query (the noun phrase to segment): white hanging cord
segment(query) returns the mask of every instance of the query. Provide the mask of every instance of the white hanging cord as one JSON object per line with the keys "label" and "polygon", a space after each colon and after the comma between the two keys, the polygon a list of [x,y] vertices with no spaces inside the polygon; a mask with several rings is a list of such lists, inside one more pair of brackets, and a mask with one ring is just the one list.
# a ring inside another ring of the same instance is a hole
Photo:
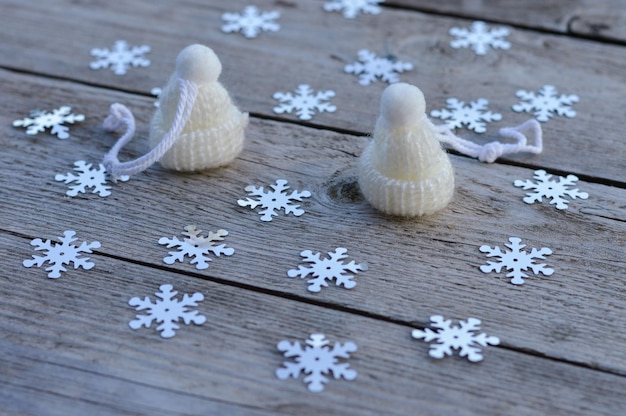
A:
{"label": "white hanging cord", "polygon": [[[541,153],[543,149],[542,136],[542,130],[539,122],[534,119],[530,119],[520,125],[513,127],[507,127],[500,129],[499,135],[504,138],[516,139],[516,143],[502,143],[498,141],[491,142],[484,145],[480,145],[457,136],[445,125],[435,125],[427,118],[427,122],[437,131],[439,141],[449,146],[458,152],[471,157],[476,158],[481,162],[492,163],[501,156],[521,152],[527,152],[535,154]],[[534,139],[534,144],[529,145],[526,134],[532,135]]]}
{"label": "white hanging cord", "polygon": [[189,118],[198,93],[198,87],[191,81],[179,79],[180,89],[180,95],[174,120],[169,130],[158,145],[148,153],[134,160],[126,162],[119,162],[118,154],[122,147],[131,140],[135,132],[135,121],[134,117],[128,108],[121,104],[117,103],[112,104],[110,108],[110,114],[104,121],[103,126],[106,131],[114,131],[126,125],[126,130],[124,134],[104,157],[103,164],[113,180],[123,175],[133,175],[143,171],[160,159],[171,148],[178,138]]}

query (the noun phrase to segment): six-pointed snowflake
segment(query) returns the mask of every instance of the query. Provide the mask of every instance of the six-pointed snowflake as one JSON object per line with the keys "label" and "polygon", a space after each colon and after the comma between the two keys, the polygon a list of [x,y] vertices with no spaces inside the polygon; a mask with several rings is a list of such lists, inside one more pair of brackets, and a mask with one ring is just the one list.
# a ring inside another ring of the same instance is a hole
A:
{"label": "six-pointed snowflake", "polygon": [[353,261],[345,265],[341,260],[347,258],[347,249],[343,248],[338,248],[333,252],[328,252],[330,258],[320,259],[320,253],[313,254],[311,250],[304,250],[300,254],[305,262],[314,264],[308,268],[301,265],[296,269],[292,269],[288,271],[288,276],[292,278],[297,277],[304,278],[311,274],[313,278],[308,280],[308,290],[312,292],[319,292],[322,286],[327,287],[328,285],[327,280],[335,279],[337,287],[343,285],[345,288],[350,289],[356,286],[356,282],[352,280],[355,276],[352,274],[343,274],[348,272],[356,274],[360,271],[365,271],[368,267],[366,263],[357,264]]}
{"label": "six-pointed snowflake", "polygon": [[198,314],[196,310],[189,310],[189,308],[198,306],[197,303],[204,300],[204,296],[198,292],[190,296],[184,293],[183,300],[178,300],[174,298],[178,292],[172,291],[173,285],[165,284],[160,286],[160,291],[154,294],[160,299],[153,303],[147,296],[142,299],[138,297],[131,298],[128,305],[136,307],[137,311],[147,310],[147,315],[137,315],[135,320],[129,322],[130,328],[137,330],[143,326],[148,328],[155,322],[161,324],[156,327],[156,331],[161,331],[161,338],[171,338],[175,336],[175,330],[181,328],[176,324],[181,318],[186,325],[193,323],[197,325],[201,325],[206,321],[206,317]]}
{"label": "six-pointed snowflake", "polygon": [[431,344],[429,355],[434,358],[440,359],[448,355],[452,355],[452,350],[460,350],[459,357],[465,357],[472,362],[477,362],[483,359],[481,352],[480,346],[485,347],[488,345],[499,345],[500,339],[494,336],[488,336],[483,333],[476,333],[480,328],[481,320],[474,318],[470,318],[466,321],[460,321],[458,326],[452,326],[450,320],[444,320],[443,316],[436,315],[432,315],[430,319],[434,328],[438,329],[437,333],[429,328],[423,330],[412,330],[412,337],[416,339],[424,339],[425,342],[437,341],[437,344]]}
{"label": "six-pointed snowflake", "polygon": [[295,362],[283,362],[284,367],[276,369],[276,376],[281,380],[285,380],[291,377],[297,379],[301,372],[305,374],[304,381],[308,386],[308,390],[312,392],[320,392],[324,390],[324,386],[329,380],[326,376],[331,372],[335,379],[343,378],[347,380],[354,380],[357,375],[356,371],[349,368],[349,364],[337,362],[339,358],[349,359],[351,353],[356,351],[357,347],[353,342],[335,343],[331,349],[328,341],[323,334],[311,334],[304,347],[298,342],[291,343],[287,340],[280,341],[277,346],[278,350],[284,353],[287,358],[295,357]]}
{"label": "six-pointed snowflake", "polygon": [[487,253],[487,257],[495,257],[500,258],[498,262],[488,261],[486,265],[480,266],[480,270],[485,273],[496,271],[498,274],[504,268],[511,271],[505,276],[511,277],[511,284],[522,285],[524,282],[523,278],[529,277],[524,272],[530,268],[535,275],[539,273],[549,276],[553,274],[554,270],[546,266],[546,264],[537,264],[533,262],[538,259],[545,259],[545,256],[552,254],[552,250],[544,247],[538,250],[534,247],[530,253],[523,250],[526,246],[521,244],[521,239],[516,237],[509,237],[510,244],[504,244],[511,250],[503,252],[497,246],[493,248],[486,245],[480,246],[480,252]]}
{"label": "six-pointed snowflake", "polygon": [[313,91],[309,85],[305,84],[300,84],[295,91],[295,95],[289,92],[287,93],[278,92],[273,95],[274,99],[278,100],[281,104],[273,109],[274,112],[279,114],[290,113],[295,109],[298,117],[302,120],[310,120],[314,114],[316,109],[319,112],[332,112],[336,111],[336,106],[323,102],[335,96],[335,92],[331,90],[324,91],[320,91],[313,95]]}
{"label": "six-pointed snowflake", "polygon": [[516,94],[523,102],[513,105],[512,109],[517,112],[532,112],[538,121],[545,122],[554,116],[554,113],[571,118],[575,117],[576,112],[569,107],[571,104],[578,102],[579,98],[577,95],[567,95],[563,94],[557,97],[557,91],[555,87],[551,85],[545,85],[539,90],[538,95],[531,91],[522,90],[518,90]]}
{"label": "six-pointed snowflake", "polygon": [[31,245],[36,247],[35,251],[46,250],[45,256],[37,256],[33,255],[32,259],[24,260],[23,267],[31,267],[35,265],[40,268],[46,261],[52,264],[44,270],[49,271],[48,278],[59,278],[61,273],[68,270],[63,266],[73,263],[75,269],[81,267],[88,270],[94,267],[94,263],[87,261],[90,259],[80,257],[81,253],[92,253],[92,249],[96,249],[100,247],[100,243],[96,241],[91,243],[83,242],[78,246],[71,244],[78,239],[74,238],[75,232],[70,230],[64,231],[64,237],[59,237],[61,244],[52,244],[50,240],[43,241],[38,238],[31,241]]}
{"label": "six-pointed snowflake", "polygon": [[242,13],[223,13],[222,20],[228,23],[222,26],[222,31],[226,33],[237,32],[241,31],[246,38],[256,38],[260,31],[267,31],[276,32],[281,28],[274,20],[279,18],[281,14],[277,11],[267,12],[261,12],[254,6],[246,6]]}
{"label": "six-pointed snowflake", "polygon": [[153,105],[158,108],[160,105],[159,99],[161,94],[162,94],[162,88],[156,87],[155,87],[151,89],[150,93],[157,98]]}
{"label": "six-pointed snowflake", "polygon": [[483,98],[473,101],[467,106],[464,102],[454,98],[449,98],[446,102],[447,108],[431,111],[431,116],[439,118],[446,121],[447,126],[451,129],[459,128],[465,125],[470,129],[478,133],[482,133],[486,131],[485,127],[487,122],[498,121],[502,118],[501,114],[487,111],[488,100]]}
{"label": "six-pointed snowflake", "polygon": [[55,135],[60,139],[66,139],[70,137],[67,126],[63,126],[63,122],[72,124],[75,122],[84,120],[84,115],[80,114],[76,115],[71,113],[71,107],[67,106],[63,106],[50,112],[35,110],[30,113],[30,117],[14,121],[12,126],[19,127],[27,127],[26,133],[30,135],[35,135],[39,132],[43,132],[47,128],[51,128],[51,134]]}
{"label": "six-pointed snowflake", "polygon": [[90,68],[95,70],[110,67],[116,75],[121,75],[125,74],[130,66],[137,67],[146,67],[150,65],[150,61],[142,56],[150,51],[150,47],[146,45],[129,47],[128,43],[124,40],[117,40],[114,44],[111,50],[98,48],[92,48],[90,54],[98,59],[90,63]]}
{"label": "six-pointed snowflake", "polygon": [[221,255],[231,256],[234,252],[234,248],[227,248],[224,243],[215,247],[214,242],[223,241],[224,237],[229,233],[225,230],[221,229],[214,233],[209,231],[208,236],[201,236],[202,231],[196,229],[195,225],[187,225],[182,233],[186,238],[181,242],[176,236],[171,239],[164,237],[159,240],[159,244],[167,245],[167,248],[178,247],[178,251],[168,252],[169,256],[162,260],[167,264],[172,264],[176,261],[182,262],[185,256],[192,257],[190,264],[197,264],[196,269],[205,269],[209,267],[210,258],[204,256],[211,252],[218,257]]}
{"label": "six-pointed snowflake", "polygon": [[276,210],[284,209],[286,214],[292,213],[296,216],[301,216],[305,211],[299,208],[299,205],[290,203],[293,201],[302,201],[302,197],[311,197],[310,191],[294,191],[289,194],[286,193],[288,181],[280,179],[274,185],[270,185],[273,191],[264,192],[264,187],[258,188],[252,185],[246,187],[245,190],[251,196],[259,197],[256,201],[250,198],[243,200],[238,200],[238,204],[243,207],[248,206],[253,209],[260,205],[264,209],[259,212],[261,221],[272,221],[272,217],[278,215]]}
{"label": "six-pointed snowflake", "polygon": [[358,57],[359,61],[345,66],[344,72],[359,75],[359,85],[368,85],[374,82],[378,76],[381,80],[390,84],[398,82],[400,77],[396,74],[413,69],[413,64],[382,57],[377,57],[373,52],[363,49],[358,52]]}
{"label": "six-pointed snowflake", "polygon": [[[66,193],[69,196],[75,196],[79,193],[85,193],[87,188],[94,188],[92,193],[96,193],[102,197],[109,196],[111,187],[106,185],[110,178],[102,164],[96,169],[92,169],[92,164],[88,164],[81,160],[74,163],[74,170],[79,173],[76,175],[70,172],[65,175],[59,174],[55,176],[55,181],[62,181],[67,184],[76,183],[71,185]],[[124,182],[129,180],[129,176],[123,175],[117,179]]]}
{"label": "six-pointed snowflake", "polygon": [[380,13],[381,7],[378,5],[385,0],[332,0],[332,1],[325,3],[323,7],[325,11],[331,12],[338,11],[342,11],[343,16],[347,19],[353,19],[361,12],[375,15]]}
{"label": "six-pointed snowflake", "polygon": [[454,48],[467,48],[471,46],[474,51],[477,55],[485,55],[488,51],[489,47],[496,49],[509,49],[511,44],[503,38],[509,34],[508,29],[504,28],[493,29],[489,30],[488,26],[483,21],[474,21],[469,29],[453,27],[449,31],[450,35],[458,38],[450,42],[450,46]]}
{"label": "six-pointed snowflake", "polygon": [[569,201],[562,197],[567,196],[573,199],[579,198],[582,199],[587,199],[589,195],[585,192],[579,192],[578,188],[572,189],[570,187],[575,185],[575,182],[578,181],[578,177],[571,174],[566,177],[559,177],[558,182],[550,180],[552,175],[543,170],[536,170],[533,177],[537,182],[517,180],[514,181],[514,187],[521,187],[525,190],[533,189],[535,192],[527,193],[527,196],[522,200],[530,205],[536,202],[542,202],[542,197],[550,198],[550,204],[554,204],[557,209],[562,210],[567,209]]}

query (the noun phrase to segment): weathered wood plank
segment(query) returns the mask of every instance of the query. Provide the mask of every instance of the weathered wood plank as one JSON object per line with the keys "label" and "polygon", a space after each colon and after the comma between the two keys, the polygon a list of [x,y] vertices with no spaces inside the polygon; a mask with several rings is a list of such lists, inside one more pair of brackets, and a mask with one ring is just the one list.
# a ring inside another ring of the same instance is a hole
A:
{"label": "weathered wood plank", "polygon": [[553,1],[532,0],[523,2],[512,0],[450,0],[443,2],[434,2],[426,0],[386,0],[385,5],[430,12],[434,12],[482,20],[490,20],[528,27],[586,36],[600,40],[621,41],[626,41],[626,8],[624,2],[620,0],[596,0],[592,2],[581,0]]}
{"label": "weathered wood plank", "polygon": [[[411,326],[400,325],[221,284],[94,254],[98,266],[89,271],[73,270],[57,280],[47,279],[39,269],[23,269],[19,263],[26,239],[0,233],[0,262],[4,266],[0,284],[3,306],[0,320],[2,360],[1,384],[9,387],[0,394],[10,395],[11,403],[0,401],[0,409],[26,413],[52,405],[62,415],[82,415],[83,410],[97,409],[103,413],[133,414],[215,414],[222,410],[236,414],[335,414],[348,415],[391,414],[485,414],[489,415],[580,414],[614,415],[623,408],[626,378],[498,347],[484,349],[485,361],[476,365],[454,356],[441,361],[428,357],[428,344],[410,338]],[[301,379],[280,382],[273,373],[285,360],[275,346],[281,340],[302,341],[311,333],[324,332],[331,342],[353,340],[359,347],[348,362],[359,374],[354,382],[331,380],[321,395],[308,393]],[[197,309],[208,318],[204,326],[182,326],[173,339],[162,340],[153,328],[133,331],[126,325],[137,313],[127,303],[131,296],[151,295],[164,283],[172,284],[179,294],[201,292],[206,297]],[[492,322],[484,321],[483,330],[490,335],[500,335],[504,344],[509,344],[509,331],[498,332]]]}
{"label": "weathered wood plank", "polygon": [[[532,170],[500,165],[486,165],[464,158],[452,157],[457,179],[456,200],[441,214],[420,220],[399,220],[380,216],[363,200],[355,184],[357,158],[369,139],[281,123],[252,119],[244,154],[228,168],[192,175],[173,174],[156,167],[114,188],[112,197],[102,198],[92,194],[74,198],[65,197],[65,185],[52,179],[56,173],[69,172],[75,159],[97,162],[115,139],[98,127],[109,102],[120,100],[130,104],[143,124],[152,112],[152,100],[73,84],[13,75],[9,78],[51,101],[65,101],[92,116],[72,129],[72,139],[63,142],[47,135],[29,137],[9,124],[26,97],[17,96],[0,104],[0,142],[5,150],[0,156],[4,168],[1,187],[3,230],[31,237],[54,238],[67,229],[75,229],[81,238],[102,242],[100,252],[161,267],[167,249],[157,244],[159,237],[178,235],[187,224],[195,224],[202,230],[228,229],[227,244],[237,249],[233,257],[216,259],[206,271],[198,271],[188,264],[177,264],[169,268],[220,281],[226,281],[400,321],[425,325],[431,313],[481,317],[506,337],[508,346],[626,374],[626,362],[621,349],[626,339],[621,327],[624,319],[623,264],[626,196],[623,189],[581,181],[578,187],[591,195],[588,201],[573,200],[568,211],[558,211],[547,205],[525,205],[521,200],[525,193],[511,184],[516,179],[531,178]],[[520,236],[531,247],[550,247],[554,252],[547,263],[557,271],[549,278],[532,278],[522,287],[513,286],[501,275],[484,275],[477,268],[487,260],[477,249],[483,244],[503,246],[510,236]],[[371,267],[355,279],[359,283],[353,291],[331,286],[318,294],[307,293],[305,281],[288,279],[285,273],[300,263],[299,251],[307,249],[324,253],[345,246],[354,260],[367,262]],[[279,178],[289,179],[292,188],[310,190],[314,197],[302,204],[308,213],[299,218],[280,216],[270,223],[259,222],[258,214],[237,205],[246,185],[269,185]],[[146,147],[141,139],[135,140],[122,158],[139,155]],[[27,244],[20,248],[21,257],[28,258],[32,249]],[[137,133],[145,135],[146,124]]]}
{"label": "weathered wood plank", "polygon": [[[626,93],[626,48],[517,29],[509,36],[513,49],[477,57],[471,50],[454,50],[449,47],[448,28],[468,23],[460,20],[401,10],[388,10],[377,16],[366,16],[354,22],[345,20],[338,13],[324,13],[319,2],[275,3],[268,1],[257,4],[262,9],[278,8],[281,12],[281,32],[261,34],[258,39],[247,40],[238,34],[225,34],[220,31],[222,12],[242,9],[248,3],[242,0],[208,6],[201,2],[190,1],[182,5],[170,2],[138,1],[130,5],[105,3],[73,4],[59,0],[38,4],[3,0],[4,13],[0,19],[0,34],[6,40],[0,47],[0,66],[68,78],[92,84],[147,94],[153,86],[162,85],[171,72],[176,55],[186,45],[195,42],[206,43],[215,49],[224,64],[223,81],[244,110],[267,116],[276,116],[272,110],[277,103],[271,96],[277,91],[290,91],[303,82],[318,90],[334,89],[337,94],[333,100],[338,112],[317,114],[312,122],[329,128],[370,132],[377,116],[378,100],[386,84],[378,83],[366,87],[358,86],[357,77],[343,73],[343,66],[356,60],[358,49],[367,48],[381,55],[388,53],[415,64],[415,70],[401,74],[400,80],[421,86],[427,98],[428,111],[445,107],[445,100],[452,96],[467,102],[482,97],[489,98],[491,110],[503,113],[503,121],[491,124],[486,134],[482,136],[460,131],[462,135],[481,142],[494,141],[498,128],[523,122],[530,115],[511,112],[511,106],[519,101],[514,94],[518,89],[537,90],[545,84],[554,84],[560,93],[580,95],[580,102],[573,105],[578,114],[573,120],[558,117],[544,124],[545,150],[540,157],[514,156],[512,160],[559,171],[623,182],[625,147],[616,124],[622,118],[621,103]],[[150,68],[131,69],[126,76],[117,76],[108,70],[93,71],[88,68],[91,47],[110,47],[116,39],[125,39],[134,44],[151,44]],[[298,120],[292,115],[284,115],[283,119]],[[22,27],[38,27],[26,32]],[[40,106],[40,98],[31,104]]]}

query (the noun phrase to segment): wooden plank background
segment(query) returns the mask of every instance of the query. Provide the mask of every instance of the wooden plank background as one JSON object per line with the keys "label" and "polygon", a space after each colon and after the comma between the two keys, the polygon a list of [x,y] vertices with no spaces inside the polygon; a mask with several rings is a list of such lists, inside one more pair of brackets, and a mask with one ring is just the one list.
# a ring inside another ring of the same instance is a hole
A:
{"label": "wooden plank background", "polygon": [[[322,1],[257,1],[260,10],[280,9],[281,30],[250,40],[220,31],[222,12],[242,10],[248,2],[136,1],[131,4],[56,0],[44,2],[2,0],[0,59],[1,226],[0,230],[1,298],[0,412],[8,414],[449,414],[619,414],[626,406],[624,253],[626,242],[625,146],[620,127],[625,114],[621,104],[626,93],[626,53],[618,29],[591,34],[573,30],[572,16],[591,16],[584,3],[552,1],[546,10],[528,6],[523,13],[504,2],[391,2],[378,16],[362,15],[352,22],[321,10]],[[543,124],[545,149],[540,156],[516,155],[489,165],[452,154],[457,184],[454,201],[440,214],[421,219],[401,220],[380,215],[364,201],[356,185],[357,163],[377,116],[382,82],[361,88],[356,77],[341,72],[362,47],[414,63],[415,69],[400,75],[401,80],[418,85],[426,95],[428,109],[442,108],[450,95],[465,101],[486,97],[503,118],[482,136],[461,130],[464,136],[483,143],[495,139],[497,128],[522,122],[530,115],[511,112],[516,91],[554,84],[560,92],[580,95],[574,120],[558,117]],[[168,78],[179,50],[191,43],[206,43],[219,54],[224,68],[222,80],[242,109],[252,113],[244,153],[227,168],[195,174],[174,174],[156,166],[115,187],[107,199],[91,194],[70,198],[53,175],[70,171],[75,160],[98,162],[118,137],[100,128],[112,101],[127,104],[138,120],[138,137],[124,149],[123,159],[143,154],[154,100],[148,92]],[[310,394],[301,380],[279,381],[273,372],[285,360],[275,346],[280,340],[301,341],[319,331],[333,341],[355,341],[359,349],[348,362],[359,373],[355,382],[331,381],[322,394]],[[181,293],[203,292],[205,299],[198,309],[208,317],[204,326],[181,328],[175,338],[163,341],[153,329],[130,330],[127,325],[136,313],[127,303],[131,297],[151,295],[167,282]],[[425,327],[433,313],[453,319],[481,318],[484,332],[500,337],[502,345],[485,349],[485,362],[473,364],[454,356],[439,361],[428,357],[428,344],[410,338],[411,329]],[[503,275],[483,274],[477,268],[486,261],[478,246],[503,246],[514,235],[533,247],[550,247],[554,252],[546,261],[556,271],[551,277],[532,277],[521,288],[511,285]],[[347,247],[351,258],[369,265],[352,291],[332,286],[312,295],[304,280],[287,278],[286,271],[299,265],[301,249],[325,253],[338,247]],[[103,244],[91,257],[96,264],[93,270],[70,270],[57,280],[47,279],[45,270],[20,266],[32,253],[32,238],[54,239],[70,228],[82,239]],[[167,251],[157,239],[178,235],[188,223],[207,231],[223,228],[231,233],[224,242],[236,250],[234,256],[217,258],[202,272],[187,263],[169,266],[161,262]],[[293,188],[312,192],[302,217],[281,216],[262,224],[257,213],[237,205],[246,185],[269,185],[279,178],[287,179]],[[575,173],[590,199],[572,201],[567,211],[521,202],[525,192],[512,186],[514,179],[529,179],[538,167],[559,174]],[[481,56],[448,47],[450,26],[468,26],[476,18],[511,26],[511,49]],[[292,90],[302,82],[318,90],[335,89],[337,113],[321,113],[305,124],[292,115],[274,115],[273,92]],[[117,77],[109,70],[89,70],[91,47],[109,47],[118,39],[152,46],[151,65]],[[31,136],[10,124],[35,108],[50,109],[69,104],[87,120],[70,127],[71,139],[61,142],[47,133]],[[607,2],[592,10],[618,16],[625,10]]]}

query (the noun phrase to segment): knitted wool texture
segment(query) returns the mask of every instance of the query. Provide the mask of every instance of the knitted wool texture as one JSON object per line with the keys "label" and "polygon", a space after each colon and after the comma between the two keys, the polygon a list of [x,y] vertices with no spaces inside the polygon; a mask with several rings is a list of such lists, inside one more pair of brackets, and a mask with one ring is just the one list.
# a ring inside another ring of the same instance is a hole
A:
{"label": "knitted wool texture", "polygon": [[158,162],[165,168],[180,171],[197,171],[226,165],[236,158],[242,150],[245,138],[244,130],[248,123],[248,114],[240,112],[233,103],[227,91],[217,80],[221,72],[221,63],[210,48],[200,45],[191,45],[183,50],[177,60],[177,68],[160,95],[160,105],[151,122],[149,142],[151,147],[158,145],[174,122],[180,94],[179,78],[190,80],[198,87],[198,93],[189,118],[176,141]]}
{"label": "knitted wool texture", "polygon": [[397,83],[386,88],[381,97],[380,112],[373,134],[373,142],[369,144],[360,158],[359,171],[359,185],[364,196],[373,207],[387,214],[409,217],[431,214],[444,208],[452,198],[454,190],[454,173],[449,158],[443,150],[437,138],[437,133],[427,121],[424,96],[418,88],[409,84]]}

